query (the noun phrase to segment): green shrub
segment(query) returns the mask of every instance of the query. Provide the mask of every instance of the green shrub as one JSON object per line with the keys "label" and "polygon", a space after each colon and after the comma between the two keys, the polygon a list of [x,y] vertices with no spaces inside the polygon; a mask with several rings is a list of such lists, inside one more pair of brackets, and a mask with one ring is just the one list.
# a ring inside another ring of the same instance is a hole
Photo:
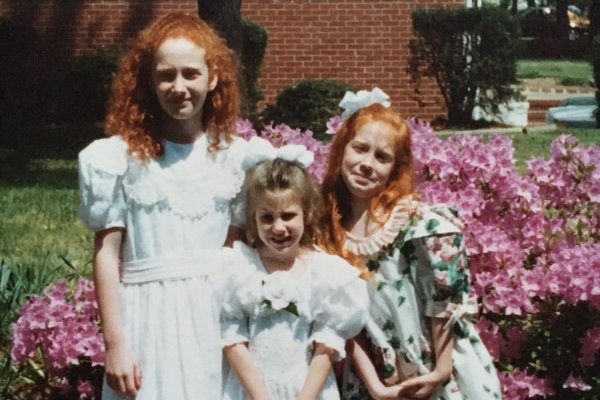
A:
{"label": "green shrub", "polygon": [[[495,7],[465,9],[418,9],[413,12],[412,19],[417,38],[411,42],[410,74],[414,82],[418,83],[422,77],[434,78],[439,87],[448,111],[448,119],[451,124],[462,125],[470,123],[473,108],[478,105],[490,113],[497,113],[500,106],[520,96],[511,85],[516,82],[516,58],[518,50],[519,29],[517,21],[505,10]],[[486,94],[478,97],[478,93]]]}
{"label": "green shrub", "polygon": [[56,122],[79,122],[83,121],[90,122],[103,120],[106,112],[106,106],[110,93],[113,77],[118,65],[120,55],[118,51],[101,50],[85,54],[76,58],[69,67],[62,80],[62,87],[58,93],[60,101],[57,108]]}
{"label": "green shrub", "polygon": [[[598,34],[593,38],[592,47],[592,55],[591,59],[593,70],[593,77],[595,82],[596,88],[596,99],[600,108],[600,86],[599,88],[600,80],[600,34]],[[597,126],[600,127],[600,113],[597,109],[595,116],[596,116]]]}
{"label": "green shrub", "polygon": [[560,79],[559,84],[565,86],[586,86],[588,81],[584,78],[569,77],[565,77],[565,78]]}
{"label": "green shrub", "polygon": [[258,80],[262,63],[268,40],[268,33],[265,28],[256,22],[249,19],[243,18],[242,23],[243,48],[241,56],[242,72],[243,73],[246,87],[246,108],[245,112],[249,117],[253,117],[256,112],[257,103],[265,98],[264,97],[258,84]]}
{"label": "green shrub", "polygon": [[306,79],[298,82],[292,86],[284,87],[277,96],[276,103],[267,107],[263,113],[262,119],[264,123],[284,123],[293,127],[312,131],[318,139],[326,139],[325,130],[327,121],[332,117],[342,112],[338,105],[347,90],[355,90],[351,85],[331,80],[318,80]]}
{"label": "green shrub", "polygon": [[0,145],[5,144],[8,148],[18,141],[13,133],[22,123],[30,118],[35,118],[37,114],[29,112],[32,102],[43,103],[43,99],[37,98],[33,100],[31,94],[42,80],[40,75],[36,72],[40,45],[40,40],[36,31],[32,27],[4,18],[0,18],[0,72]]}

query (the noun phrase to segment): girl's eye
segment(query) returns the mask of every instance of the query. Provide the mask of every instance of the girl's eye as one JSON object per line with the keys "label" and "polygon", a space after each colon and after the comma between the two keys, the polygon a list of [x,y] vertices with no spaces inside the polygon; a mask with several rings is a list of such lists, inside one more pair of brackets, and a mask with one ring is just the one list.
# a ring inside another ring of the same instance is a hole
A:
{"label": "girl's eye", "polygon": [[293,212],[286,212],[282,214],[281,218],[285,221],[289,221],[296,217],[297,215],[297,213]]}
{"label": "girl's eye", "polygon": [[196,78],[200,76],[202,74],[201,73],[198,69],[192,68],[185,68],[182,73],[183,77],[186,79],[191,80]]}
{"label": "girl's eye", "polygon": [[273,216],[268,214],[264,214],[266,215],[260,215],[259,217],[259,221],[262,223],[272,223],[273,221]]}
{"label": "girl's eye", "polygon": [[175,71],[171,70],[161,70],[156,72],[156,74],[158,81],[163,82],[169,82],[175,79],[176,75]]}
{"label": "girl's eye", "polygon": [[356,144],[352,146],[354,147],[353,148],[356,152],[361,153],[368,151],[368,147],[364,145],[360,144]]}
{"label": "girl's eye", "polygon": [[391,162],[393,158],[394,157],[390,154],[385,152],[376,152],[376,158],[381,162],[386,162],[384,163]]}

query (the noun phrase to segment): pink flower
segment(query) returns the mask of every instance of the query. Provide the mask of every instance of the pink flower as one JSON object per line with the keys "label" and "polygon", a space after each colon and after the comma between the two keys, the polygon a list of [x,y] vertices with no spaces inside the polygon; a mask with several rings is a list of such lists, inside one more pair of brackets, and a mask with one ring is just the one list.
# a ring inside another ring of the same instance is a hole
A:
{"label": "pink flower", "polygon": [[94,398],[95,392],[94,386],[93,386],[91,382],[87,381],[84,381],[80,380],[77,386],[77,388],[79,395],[79,399],[82,400],[89,400]]}
{"label": "pink flower", "polygon": [[587,391],[591,389],[591,386],[590,386],[580,379],[576,378],[575,379],[571,373],[565,382],[564,382],[562,387],[564,388],[568,388],[579,391]]}
{"label": "pink flower", "polygon": [[580,338],[581,346],[580,355],[579,359],[580,363],[583,367],[588,367],[592,366],[595,362],[597,358],[600,347],[600,328],[593,328],[586,332],[585,336],[581,340]]}
{"label": "pink flower", "polygon": [[343,123],[344,120],[341,118],[342,117],[338,115],[331,118],[327,121],[326,126],[327,128],[326,133],[332,135],[336,133],[339,129]]}

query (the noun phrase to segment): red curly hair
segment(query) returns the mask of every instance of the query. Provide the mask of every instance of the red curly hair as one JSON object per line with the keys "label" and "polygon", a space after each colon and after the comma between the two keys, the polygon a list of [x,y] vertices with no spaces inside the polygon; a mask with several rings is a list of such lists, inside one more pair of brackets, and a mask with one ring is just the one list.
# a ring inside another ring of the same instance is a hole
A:
{"label": "red curly hair", "polygon": [[324,205],[324,211],[320,220],[317,238],[317,243],[329,253],[340,255],[353,264],[357,265],[358,257],[344,248],[344,242],[347,233],[349,220],[351,216],[351,195],[341,176],[341,168],[346,145],[351,142],[362,127],[368,123],[377,121],[385,123],[392,127],[394,147],[394,163],[385,189],[377,196],[371,199],[370,206],[368,212],[369,219],[377,221],[382,224],[386,221],[394,207],[401,198],[413,194],[413,163],[410,132],[408,127],[398,113],[377,103],[368,107],[361,109],[350,116],[342,125],[335,135],[331,145],[327,170],[322,185],[322,194]]}
{"label": "red curly hair", "polygon": [[217,87],[208,93],[202,111],[202,125],[212,139],[211,151],[217,150],[220,142],[220,134],[224,134],[226,142],[230,142],[235,134],[235,123],[238,117],[240,96],[237,79],[237,63],[235,55],[227,46],[224,40],[205,22],[196,16],[179,13],[171,13],[156,20],[139,33],[131,48],[122,59],[113,82],[111,99],[105,123],[105,128],[108,135],[121,135],[128,144],[129,152],[140,159],[145,160],[161,155],[164,151],[158,124],[159,115],[163,112],[154,92],[151,77],[155,54],[160,46],[168,39],[183,38],[187,39],[205,50],[205,60],[209,70],[209,81],[217,75]]}

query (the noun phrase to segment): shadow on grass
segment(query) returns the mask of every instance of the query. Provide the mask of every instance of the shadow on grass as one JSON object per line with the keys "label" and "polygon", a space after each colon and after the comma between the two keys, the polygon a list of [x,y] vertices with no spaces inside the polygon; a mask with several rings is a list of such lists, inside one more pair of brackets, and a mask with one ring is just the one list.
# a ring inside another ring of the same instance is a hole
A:
{"label": "shadow on grass", "polygon": [[17,132],[3,133],[2,138],[11,138],[0,142],[0,187],[37,187],[63,189],[62,188],[77,188],[77,154],[92,141],[103,136],[101,124],[74,124],[70,125],[53,126],[51,125],[24,127]]}

